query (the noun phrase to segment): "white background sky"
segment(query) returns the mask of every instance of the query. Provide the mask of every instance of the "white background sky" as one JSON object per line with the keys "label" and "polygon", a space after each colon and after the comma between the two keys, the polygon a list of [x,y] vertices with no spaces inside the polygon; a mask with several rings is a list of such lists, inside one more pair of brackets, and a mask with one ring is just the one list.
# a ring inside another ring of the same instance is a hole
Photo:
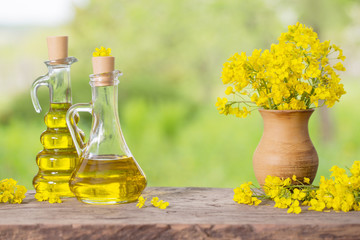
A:
{"label": "white background sky", "polygon": [[88,1],[86,0],[0,0],[0,26],[26,26],[30,25],[35,26],[54,26],[63,24],[69,21],[73,18],[74,14],[73,5],[74,4],[80,7],[86,5]]}

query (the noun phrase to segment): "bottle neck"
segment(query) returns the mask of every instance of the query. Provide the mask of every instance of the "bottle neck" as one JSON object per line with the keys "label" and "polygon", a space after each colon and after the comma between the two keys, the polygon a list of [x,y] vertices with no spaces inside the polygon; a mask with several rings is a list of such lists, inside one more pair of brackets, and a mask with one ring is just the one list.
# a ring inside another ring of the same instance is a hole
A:
{"label": "bottle neck", "polygon": [[118,99],[117,84],[113,85],[107,86],[96,86],[92,85],[92,112],[93,118],[92,127],[86,152],[85,157],[91,158],[102,155],[132,156],[126,144],[122,134],[118,114]]}
{"label": "bottle neck", "polygon": [[118,77],[120,74],[120,72],[116,70],[115,71],[106,73],[90,75],[90,84],[92,88],[92,102],[93,114],[95,114],[95,119],[102,122],[102,123],[106,123],[105,127],[109,127],[110,130],[112,126],[119,125],[118,110],[118,84],[119,82]]}
{"label": "bottle neck", "polygon": [[49,66],[49,80],[50,98],[50,102],[53,103],[72,103],[71,89],[70,78],[70,65],[60,67],[54,66]]}
{"label": "bottle neck", "polygon": [[103,121],[101,122],[106,122],[110,121],[112,124],[113,120],[118,119],[118,100],[117,83],[116,85],[106,86],[93,86],[92,89],[92,101],[93,111],[96,116],[97,119]]}
{"label": "bottle neck", "polygon": [[112,72],[90,75],[90,84],[92,88],[92,101],[91,106],[93,118],[92,127],[87,145],[84,151],[83,157],[92,159],[98,156],[112,155],[125,156],[129,157],[132,156],[127,146],[121,131],[120,123],[118,115],[118,88],[117,86],[119,82],[118,77],[122,74],[117,70]]}
{"label": "bottle neck", "polygon": [[73,63],[77,62],[77,59],[74,57],[68,57],[68,58],[49,61],[44,62],[48,68],[49,85],[50,93],[50,103],[72,103],[71,89],[70,78],[70,68]]}

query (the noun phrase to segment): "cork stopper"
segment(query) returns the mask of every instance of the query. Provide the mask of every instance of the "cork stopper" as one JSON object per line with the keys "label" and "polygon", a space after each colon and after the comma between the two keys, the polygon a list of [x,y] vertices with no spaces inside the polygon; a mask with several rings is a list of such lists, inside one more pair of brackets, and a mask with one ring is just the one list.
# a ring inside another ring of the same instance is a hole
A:
{"label": "cork stopper", "polygon": [[94,74],[98,74],[110,72],[114,71],[115,58],[112,56],[106,56],[102,57],[94,57],[92,58],[93,72]]}
{"label": "cork stopper", "polygon": [[49,60],[51,61],[55,60],[64,59],[68,57],[68,36],[50,36],[48,37],[47,38],[48,52]]}
{"label": "cork stopper", "polygon": [[[101,57],[93,57],[92,60],[93,70],[93,74],[98,74],[109,73],[114,71],[115,59],[113,56],[105,56]],[[103,76],[99,77],[100,78],[96,81],[95,86],[109,86],[114,84],[114,80],[111,74],[104,74]]]}

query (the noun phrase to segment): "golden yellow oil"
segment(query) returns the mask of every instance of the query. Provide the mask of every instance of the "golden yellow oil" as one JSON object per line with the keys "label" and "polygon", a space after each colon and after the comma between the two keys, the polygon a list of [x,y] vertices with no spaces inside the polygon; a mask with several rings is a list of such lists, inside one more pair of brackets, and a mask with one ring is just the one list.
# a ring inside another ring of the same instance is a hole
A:
{"label": "golden yellow oil", "polygon": [[[33,184],[37,192],[44,192],[46,191],[55,193],[61,197],[72,197],[74,196],[69,187],[69,181],[72,173],[79,161],[79,159],[70,134],[66,124],[65,116],[68,109],[71,105],[70,103],[51,103],[49,112],[46,114],[44,119],[48,129],[42,133],[40,139],[44,149],[37,154],[36,160],[39,170],[33,180]],[[79,133],[83,139],[84,138],[83,134]],[[78,118],[74,120],[77,122]]]}
{"label": "golden yellow oil", "polygon": [[101,155],[87,159],[82,159],[81,164],[77,166],[70,180],[70,187],[79,201],[86,203],[93,204],[113,204],[126,203],[136,201],[146,186],[146,179],[140,170],[136,162],[132,157],[113,155]]}

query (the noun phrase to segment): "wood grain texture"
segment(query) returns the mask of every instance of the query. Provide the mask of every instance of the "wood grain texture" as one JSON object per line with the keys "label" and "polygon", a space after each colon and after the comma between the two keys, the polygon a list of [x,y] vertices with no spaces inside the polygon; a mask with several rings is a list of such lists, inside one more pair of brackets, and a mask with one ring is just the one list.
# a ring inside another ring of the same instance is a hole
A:
{"label": "wood grain texture", "polygon": [[[136,203],[106,206],[98,206],[82,204],[75,199],[65,199],[62,204],[50,204],[46,202],[38,202],[33,198],[34,192],[29,193],[23,204],[18,205],[0,204],[0,239],[89,239],[206,239],[321,239],[360,239],[360,212],[337,213],[335,212],[323,213],[308,211],[303,206],[303,212],[299,215],[287,214],[285,209],[276,209],[271,202],[256,206],[239,205],[232,201],[233,194],[232,189],[200,188],[154,188],[148,187],[143,195],[149,198],[147,203],[148,207],[140,209],[136,208]],[[170,205],[165,211],[150,206],[150,200],[152,196],[157,196],[161,199],[168,201]]]}

